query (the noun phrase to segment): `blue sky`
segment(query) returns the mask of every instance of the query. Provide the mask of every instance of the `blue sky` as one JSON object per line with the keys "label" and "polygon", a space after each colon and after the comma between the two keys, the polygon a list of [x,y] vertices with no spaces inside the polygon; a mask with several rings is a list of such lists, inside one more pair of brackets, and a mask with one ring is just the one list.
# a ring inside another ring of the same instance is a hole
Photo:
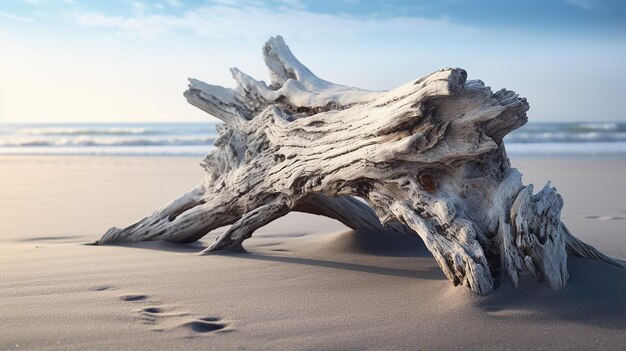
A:
{"label": "blue sky", "polygon": [[626,77],[626,2],[602,0],[488,1],[369,1],[365,0],[275,1],[238,0],[202,1],[161,0],[157,1],[8,0],[0,2],[0,122],[202,121],[208,117],[187,104],[182,96],[187,76],[226,86],[233,86],[227,68],[236,66],[259,79],[268,79],[259,50],[270,35],[282,34],[298,58],[321,77],[338,83],[372,89],[389,89],[442,67],[453,66],[466,68],[470,78],[481,79],[496,90],[505,87],[529,98],[531,121],[604,120],[626,120],[626,95],[623,82]]}

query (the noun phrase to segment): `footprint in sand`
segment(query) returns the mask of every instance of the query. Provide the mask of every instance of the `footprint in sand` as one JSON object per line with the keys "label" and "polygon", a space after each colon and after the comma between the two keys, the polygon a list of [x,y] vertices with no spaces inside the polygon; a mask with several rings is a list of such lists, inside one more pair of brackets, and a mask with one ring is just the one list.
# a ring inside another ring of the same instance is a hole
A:
{"label": "footprint in sand", "polygon": [[159,307],[147,307],[142,309],[143,312],[153,314],[162,313],[163,311],[163,309]]}
{"label": "footprint in sand", "polygon": [[[209,317],[201,318],[198,320],[191,321],[181,324],[180,327],[188,328],[190,330],[197,333],[206,333],[213,332],[225,329],[228,325],[224,323],[221,323],[219,318]],[[209,318],[211,320],[205,320]]]}
{"label": "footprint in sand", "polygon": [[94,291],[102,291],[113,290],[117,289],[117,288],[113,286],[103,285],[98,285],[93,288]]}
{"label": "footprint in sand", "polygon": [[149,306],[138,311],[141,315],[144,322],[155,326],[152,330],[159,331],[181,330],[192,333],[209,333],[219,331],[233,330],[227,328],[230,324],[217,317],[205,317],[195,318],[191,312],[183,311],[179,311],[175,308],[168,308],[161,306]]}
{"label": "footprint in sand", "polygon": [[122,295],[118,296],[119,299],[123,301],[127,301],[131,302],[138,301],[143,301],[148,299],[148,297],[147,295],[139,294],[124,294],[126,295]]}
{"label": "footprint in sand", "polygon": [[79,236],[48,236],[44,237],[37,237],[22,239],[22,241],[60,241],[74,239],[79,238]]}
{"label": "footprint in sand", "polygon": [[626,216],[618,216],[620,215],[614,216],[606,216],[592,215],[590,216],[589,216],[584,217],[588,219],[605,220],[626,220]]}
{"label": "footprint in sand", "polygon": [[194,312],[186,311],[174,306],[163,305],[150,300],[148,295],[142,294],[126,294],[118,296],[121,301],[131,302],[150,303],[150,305],[133,311],[134,313],[138,313],[143,323],[153,326],[152,330],[161,332],[168,331],[183,331],[190,336],[209,333],[230,331],[234,330],[230,323],[218,317],[195,317]]}

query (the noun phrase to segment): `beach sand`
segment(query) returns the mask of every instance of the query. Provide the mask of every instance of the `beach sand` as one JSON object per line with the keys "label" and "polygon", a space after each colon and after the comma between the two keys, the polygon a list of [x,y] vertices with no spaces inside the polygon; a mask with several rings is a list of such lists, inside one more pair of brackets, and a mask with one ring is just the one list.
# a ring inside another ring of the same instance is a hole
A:
{"label": "beach sand", "polygon": [[[245,245],[249,252],[194,256],[220,233],[219,229],[193,245],[180,245],[158,242],[119,246],[90,246],[82,244],[96,240],[111,226],[126,226],[199,183],[203,174],[198,158],[6,156],[0,158],[0,349],[134,349],[242,349],[342,349],[585,349],[623,350],[626,343],[626,272],[594,261],[570,257],[568,263],[571,276],[566,290],[554,291],[543,284],[526,280],[515,290],[506,279],[490,296],[480,297],[464,287],[453,287],[417,237],[351,231],[338,222],[312,215],[291,214],[260,230]],[[556,158],[520,158],[511,161],[538,189],[550,178],[565,200],[562,218],[573,234],[613,256],[626,259],[626,159]]]}

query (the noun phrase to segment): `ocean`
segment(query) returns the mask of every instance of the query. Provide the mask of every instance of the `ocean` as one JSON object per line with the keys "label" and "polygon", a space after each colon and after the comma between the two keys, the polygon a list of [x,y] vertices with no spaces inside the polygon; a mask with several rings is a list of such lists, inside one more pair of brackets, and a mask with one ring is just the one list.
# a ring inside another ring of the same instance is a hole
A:
{"label": "ocean", "polygon": [[[0,155],[105,155],[128,156],[200,156],[205,154],[210,150],[217,135],[215,130],[216,122],[204,123],[117,123],[83,124],[70,123],[56,124],[0,124]],[[507,152],[511,155],[545,156],[556,155],[609,155],[626,156],[626,122],[576,122],[572,123],[529,123],[506,137]]]}

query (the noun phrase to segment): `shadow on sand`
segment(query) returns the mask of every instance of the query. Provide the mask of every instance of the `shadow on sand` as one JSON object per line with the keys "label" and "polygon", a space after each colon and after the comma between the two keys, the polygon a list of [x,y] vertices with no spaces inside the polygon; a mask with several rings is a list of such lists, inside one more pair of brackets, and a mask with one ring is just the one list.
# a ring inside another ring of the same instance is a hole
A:
{"label": "shadow on sand", "polygon": [[[533,279],[522,280],[518,288],[512,287],[506,277],[500,279],[497,290],[487,296],[478,296],[461,287],[453,290],[453,296],[462,297],[461,308],[476,309],[490,318],[503,321],[522,320],[534,323],[550,323],[568,321],[587,324],[610,329],[626,329],[626,270],[610,266],[599,262],[569,255],[568,268],[570,275],[568,285],[564,290],[556,291]],[[331,251],[343,260],[322,259],[307,257],[295,257],[299,250],[271,250],[263,249],[263,235],[258,236],[260,244],[256,246],[250,241],[251,252],[236,253],[225,251],[213,253],[215,256],[234,257],[240,259],[303,265],[380,275],[395,276],[409,279],[442,280],[447,279],[435,264],[421,270],[416,262],[415,269],[391,268],[378,265],[381,256],[407,259],[432,257],[418,238],[395,233],[385,233],[349,231],[335,234],[328,239],[317,241],[306,238],[307,255]],[[178,244],[166,242],[148,242],[123,245],[128,247],[185,253],[197,253],[208,247],[204,244],[215,239],[212,235],[204,241],[191,244]],[[371,260],[372,264],[362,263],[369,256],[379,256]],[[345,261],[359,257],[359,263]],[[345,256],[337,255],[345,250]],[[286,236],[285,240],[295,240]],[[266,238],[275,238],[271,234]]]}
{"label": "shadow on sand", "polygon": [[565,320],[573,322],[587,324],[609,329],[622,329],[626,331],[626,270],[614,267],[600,262],[568,255],[568,269],[570,276],[567,287],[562,290],[553,290],[544,284],[533,279],[522,280],[519,287],[515,288],[507,281],[502,281],[499,288],[488,296],[472,298],[472,303],[480,310],[487,313],[491,317],[506,320],[521,318],[536,323],[551,323]]}

